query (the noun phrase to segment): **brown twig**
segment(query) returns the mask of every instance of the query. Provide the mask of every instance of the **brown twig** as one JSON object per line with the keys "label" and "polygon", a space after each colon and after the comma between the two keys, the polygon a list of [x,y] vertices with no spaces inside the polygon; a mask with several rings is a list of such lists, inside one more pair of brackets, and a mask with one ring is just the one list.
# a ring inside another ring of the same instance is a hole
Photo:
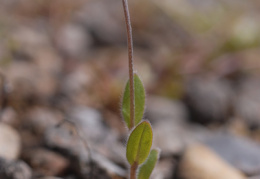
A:
{"label": "brown twig", "polygon": [[133,47],[132,32],[130,16],[128,5],[128,1],[126,0],[122,0],[123,2],[124,13],[126,26],[127,34],[128,50],[129,68],[129,75],[130,93],[130,129],[132,129],[135,125],[134,114],[135,116],[134,105],[135,107],[134,102],[135,99],[134,94],[134,81],[133,68],[134,70],[133,61]]}
{"label": "brown twig", "polygon": [[91,179],[93,178],[94,164],[94,162],[92,156],[90,147],[87,142],[83,136],[81,132],[77,126],[74,122],[65,118],[66,119],[64,119],[54,127],[60,127],[65,124],[69,124],[70,125],[74,128],[74,132],[76,132],[76,134],[79,138],[80,140],[83,144],[85,148],[88,153],[89,160],[90,172],[88,177]]}
{"label": "brown twig", "polygon": [[89,157],[90,161],[92,161],[91,152],[90,148],[87,142],[81,133],[81,132],[77,126],[74,122],[65,118],[66,119],[64,119],[56,125],[56,127],[60,127],[65,124],[68,124],[74,128],[74,132],[76,132],[76,134],[79,138],[80,140],[83,144],[85,148],[88,152],[89,153]]}

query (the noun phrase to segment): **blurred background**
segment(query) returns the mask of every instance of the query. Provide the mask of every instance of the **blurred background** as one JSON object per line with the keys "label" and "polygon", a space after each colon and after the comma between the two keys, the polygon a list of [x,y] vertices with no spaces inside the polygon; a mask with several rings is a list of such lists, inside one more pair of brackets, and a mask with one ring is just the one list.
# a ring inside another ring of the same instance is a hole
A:
{"label": "blurred background", "polygon": [[[108,178],[117,179],[127,178],[128,166],[125,157],[125,145],[127,137],[127,131],[121,118],[120,105],[122,93],[128,78],[127,46],[125,25],[121,0],[0,0],[0,106],[0,179],[28,179],[32,178],[53,179],[63,178],[68,179]],[[260,1],[256,0],[129,0],[134,42],[134,61],[135,69],[143,81],[147,93],[145,118],[152,123],[154,134],[153,146],[161,148],[161,157],[151,177],[157,179],[260,179],[260,22]]]}

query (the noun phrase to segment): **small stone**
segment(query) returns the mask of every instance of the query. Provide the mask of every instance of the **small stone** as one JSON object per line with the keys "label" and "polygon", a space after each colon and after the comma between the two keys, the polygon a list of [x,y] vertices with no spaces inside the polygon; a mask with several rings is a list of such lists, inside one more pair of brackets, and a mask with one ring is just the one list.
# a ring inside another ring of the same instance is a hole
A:
{"label": "small stone", "polygon": [[[91,146],[91,150],[96,151],[112,161],[116,162],[121,164],[124,163],[125,155],[124,150],[122,144],[118,142],[116,133],[105,126],[102,122],[102,116],[98,111],[94,109],[81,106],[77,106],[70,111],[69,120],[74,123],[77,127],[77,131],[70,125],[65,124],[57,128],[53,127],[48,128],[45,132],[44,137],[45,143],[48,147],[53,148],[59,150],[65,154],[71,156],[79,161],[89,162],[89,150],[87,146]],[[79,133],[80,137],[77,135]]]}
{"label": "small stone", "polygon": [[69,128],[61,127],[56,128],[54,127],[50,127],[45,131],[44,138],[44,143],[50,148],[57,150],[66,155],[70,157],[80,159],[80,158],[84,160],[89,160],[88,155],[89,151],[85,148],[82,142],[78,136],[71,133]]}
{"label": "small stone", "polygon": [[208,148],[202,145],[198,144],[190,146],[189,146],[185,152],[179,164],[177,173],[178,179],[245,179],[245,177],[239,171],[228,164]]}
{"label": "small stone", "polygon": [[252,176],[260,174],[260,145],[259,145],[248,139],[247,139],[240,137],[235,136],[229,133],[225,132],[226,133],[218,133],[208,137],[204,143],[220,156],[234,167],[240,170],[246,174],[247,175]]}
{"label": "small stone", "polygon": [[1,157],[8,160],[18,159],[16,158],[19,156],[21,147],[21,140],[19,135],[16,130],[9,126],[5,124],[0,124],[0,157]]}
{"label": "small stone", "polygon": [[58,122],[62,120],[62,114],[57,111],[54,110],[49,108],[39,107],[32,107],[26,114],[25,118],[26,122],[26,125],[30,126],[35,134],[37,134],[41,135],[45,132],[47,128],[55,126]]}
{"label": "small stone", "polygon": [[70,24],[63,27],[57,37],[57,40],[59,47],[65,55],[67,55],[70,57],[78,57],[86,54],[86,53],[90,47],[92,40],[91,36],[85,31],[84,27],[82,27],[79,25],[75,23],[74,24]]}
{"label": "small stone", "polygon": [[240,117],[244,121],[245,121],[247,125],[251,128],[260,128],[260,90],[259,92],[260,86],[260,79],[248,79],[244,80],[239,88],[237,96],[234,103],[235,103],[235,109],[236,115]]}
{"label": "small stone", "polygon": [[52,176],[63,174],[69,166],[69,161],[65,158],[57,153],[51,151],[46,149],[42,149],[38,148],[40,149],[34,149],[25,151],[24,158],[27,160],[30,165],[34,170],[36,172],[41,175],[45,175]]}
{"label": "small stone", "polygon": [[173,120],[177,122],[178,121],[182,123],[186,120],[187,120],[187,110],[185,106],[181,101],[177,101],[169,100],[169,99],[156,96],[149,96],[149,98],[147,100],[147,107],[146,114],[145,114],[149,120],[150,121],[153,123],[154,121],[156,124],[157,120],[159,122],[162,120]]}
{"label": "small stone", "polygon": [[192,124],[187,123],[187,114],[185,106],[179,101],[173,101],[158,97],[153,97],[148,100],[147,111],[146,115],[151,122],[153,127],[154,139],[154,146],[159,147],[162,151],[162,155],[173,155],[178,154],[183,151],[186,146],[196,142],[203,139],[211,133],[204,127],[197,124]]}
{"label": "small stone", "polygon": [[18,126],[20,121],[19,122],[18,116],[16,112],[13,108],[9,107],[8,107],[2,111],[1,118],[2,122],[6,124],[15,127],[13,126],[17,127]]}
{"label": "small stone", "polygon": [[184,105],[181,101],[175,101],[160,97],[149,97],[147,104],[147,110],[146,114],[147,118],[151,121],[153,127],[154,135],[154,145],[158,147],[162,150],[163,155],[168,155],[177,154],[181,152],[186,146],[199,140],[208,135],[209,131],[205,127],[193,124],[194,125],[187,124],[187,113],[186,109]]}
{"label": "small stone", "polygon": [[190,119],[195,122],[204,123],[208,124],[209,123],[218,123],[226,121],[229,115],[231,106],[232,93],[230,84],[227,81],[218,79],[197,77],[198,78],[193,78],[186,83],[185,90],[185,103],[187,106],[189,111]]}
{"label": "small stone", "polygon": [[2,159],[0,159],[0,178],[3,179],[31,179],[32,177],[32,173],[31,169],[25,162],[21,161],[9,161],[9,162]]}
{"label": "small stone", "polygon": [[[55,149],[68,156],[71,160],[71,165],[75,171],[79,175],[83,178],[102,178],[107,179],[112,178],[109,176],[124,176],[125,171],[118,166],[102,155],[96,152],[95,149],[96,145],[92,148],[93,144],[90,149],[92,153],[90,153],[89,149],[84,146],[82,142],[90,142],[82,138],[81,140],[78,136],[69,134],[69,132],[64,128],[59,128],[55,129],[51,129],[46,132],[46,137],[45,141],[48,146]],[[84,143],[87,145],[90,143]]]}
{"label": "small stone", "polygon": [[72,109],[70,115],[70,119],[77,125],[80,132],[82,132],[82,137],[85,138],[90,146],[101,154],[112,160],[117,162],[122,163],[122,161],[125,157],[125,153],[121,151],[123,151],[123,145],[118,142],[118,134],[114,131],[105,126],[103,122],[103,118],[99,111],[95,109],[82,106],[77,106],[73,108]]}
{"label": "small stone", "polygon": [[103,119],[102,116],[99,111],[95,109],[82,106],[77,106],[71,109],[69,117],[71,121],[72,121],[78,126],[79,130],[81,130],[83,135],[88,137],[87,138],[87,139],[92,142],[92,141],[96,143],[94,144],[102,143],[105,141],[104,140],[108,134],[110,132],[109,131],[104,125],[102,122]]}
{"label": "small stone", "polygon": [[113,0],[109,2],[97,0],[93,1],[89,1],[87,2],[85,7],[81,8],[83,9],[77,13],[76,17],[77,21],[82,23],[86,28],[85,30],[91,32],[92,36],[96,42],[96,43],[103,44],[121,44],[126,41],[124,39],[125,32],[122,25],[123,23],[122,19],[118,18],[115,18],[117,14],[121,12],[120,6],[121,4],[117,1]]}
{"label": "small stone", "polygon": [[258,176],[248,177],[248,179],[260,179],[260,175]]}
{"label": "small stone", "polygon": [[207,129],[202,126],[191,125],[174,123],[174,121],[170,122],[166,122],[161,120],[161,122],[153,125],[154,141],[154,145],[160,148],[161,149],[163,154],[166,155],[174,155],[178,154],[184,150],[186,146],[197,142],[202,140],[207,137],[210,133]]}
{"label": "small stone", "polygon": [[115,164],[103,156],[97,153],[92,153],[92,157],[96,164],[106,171],[111,177],[114,176],[118,176],[122,177],[126,176],[126,171],[124,170],[120,167]]}
{"label": "small stone", "polygon": [[166,179],[172,178],[171,175],[172,177],[173,170],[176,166],[176,162],[174,161],[175,160],[169,157],[165,157],[167,158],[164,158],[157,162],[156,166],[153,171],[150,178],[153,179],[164,179],[168,178]]}
{"label": "small stone", "polygon": [[[71,96],[72,99],[74,95],[77,94],[83,93],[82,90],[85,92],[85,88],[90,86],[94,84],[93,83],[92,78],[90,74],[94,73],[94,72],[91,66],[82,65],[75,67],[76,69],[72,72],[65,76],[64,80],[62,82],[62,92],[69,96]],[[70,66],[72,66],[71,64]]]}

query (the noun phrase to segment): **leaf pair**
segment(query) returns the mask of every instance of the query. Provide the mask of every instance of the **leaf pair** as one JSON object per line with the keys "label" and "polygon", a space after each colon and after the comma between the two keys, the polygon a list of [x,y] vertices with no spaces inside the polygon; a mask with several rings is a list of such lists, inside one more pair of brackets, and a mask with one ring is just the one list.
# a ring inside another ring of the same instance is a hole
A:
{"label": "leaf pair", "polygon": [[128,139],[126,152],[126,156],[129,163],[132,166],[136,165],[139,166],[138,179],[149,179],[153,169],[158,159],[159,154],[158,150],[153,149],[151,152],[151,148],[153,139],[153,134],[151,124],[147,121],[141,122],[143,117],[145,106],[145,91],[142,83],[140,79],[137,74],[134,74],[134,126],[131,126],[130,111],[130,85],[128,80],[124,93],[122,107],[122,113],[125,122],[130,131],[132,127],[134,128],[131,133]]}

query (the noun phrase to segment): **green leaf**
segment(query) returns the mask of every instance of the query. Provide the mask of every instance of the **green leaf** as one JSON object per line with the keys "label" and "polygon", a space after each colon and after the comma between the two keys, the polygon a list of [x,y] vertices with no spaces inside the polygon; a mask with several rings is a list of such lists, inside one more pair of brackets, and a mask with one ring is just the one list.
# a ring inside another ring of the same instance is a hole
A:
{"label": "green leaf", "polygon": [[[144,112],[145,106],[145,91],[142,82],[137,74],[134,74],[134,84],[135,106],[135,126],[142,120]],[[130,129],[130,90],[129,79],[126,85],[123,97],[122,108],[122,114],[125,121],[129,129]]]}
{"label": "green leaf", "polygon": [[127,144],[126,153],[127,159],[130,165],[135,164],[133,163],[141,164],[145,161],[149,154],[152,143],[153,135],[151,126],[149,122],[145,121],[143,121],[132,131],[129,137]]}
{"label": "green leaf", "polygon": [[148,158],[145,162],[140,168],[138,174],[138,179],[149,179],[150,176],[158,160],[159,156],[159,150],[157,149],[152,149],[150,153]]}

